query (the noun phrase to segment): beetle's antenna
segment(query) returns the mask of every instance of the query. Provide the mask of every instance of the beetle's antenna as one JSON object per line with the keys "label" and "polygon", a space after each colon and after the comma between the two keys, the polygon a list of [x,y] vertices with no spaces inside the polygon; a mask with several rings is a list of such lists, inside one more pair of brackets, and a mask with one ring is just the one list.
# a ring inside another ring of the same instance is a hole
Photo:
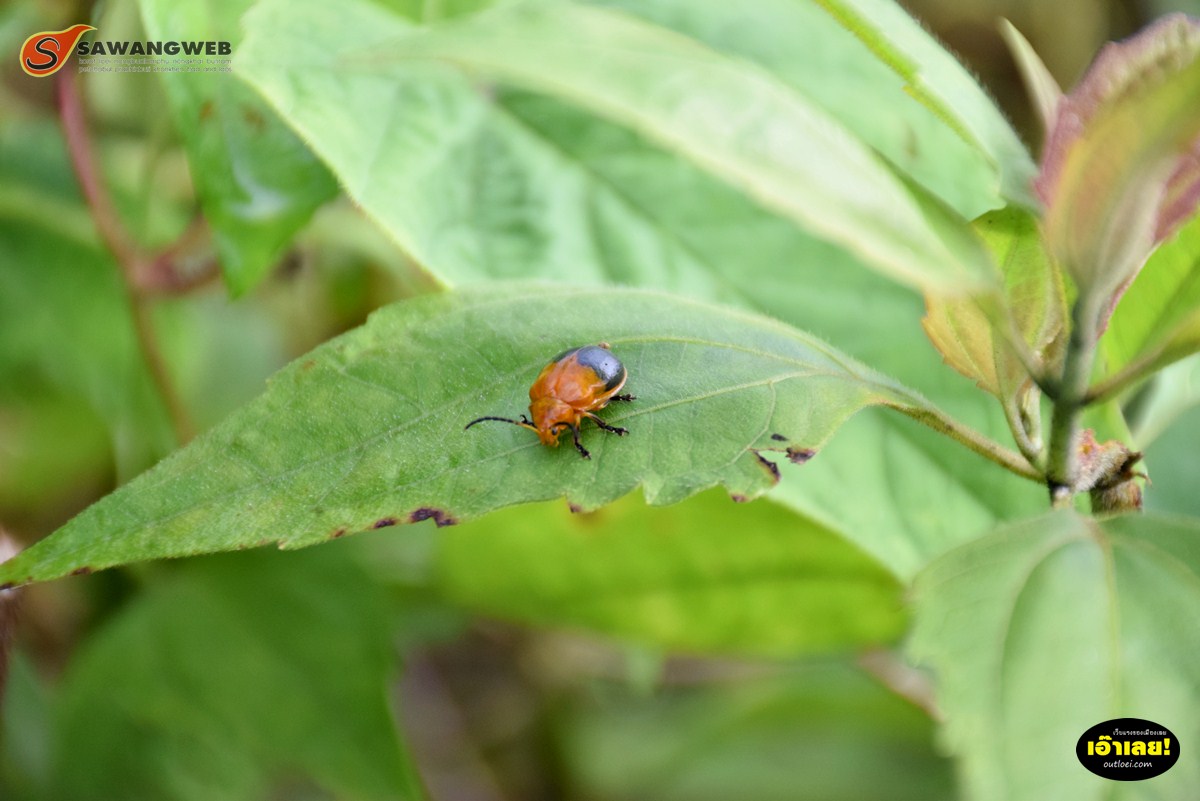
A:
{"label": "beetle's antenna", "polygon": [[524,414],[519,421],[514,419],[492,416],[486,416],[478,418],[470,422],[464,427],[464,431],[480,422],[487,421],[496,421],[509,423],[535,431],[537,431],[536,427],[527,419]]}

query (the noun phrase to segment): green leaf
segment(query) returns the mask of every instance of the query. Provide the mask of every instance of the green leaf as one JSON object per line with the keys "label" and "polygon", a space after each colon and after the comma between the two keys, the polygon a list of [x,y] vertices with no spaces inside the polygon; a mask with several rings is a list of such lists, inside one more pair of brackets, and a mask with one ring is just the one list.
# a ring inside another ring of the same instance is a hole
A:
{"label": "green leaf", "polygon": [[[176,129],[182,137],[205,219],[212,228],[225,282],[234,296],[244,293],[264,278],[296,231],[307,222],[313,211],[337,192],[336,181],[304,144],[248,86],[224,73],[168,72],[161,74]],[[225,40],[237,46],[241,38],[239,19],[252,4],[249,0],[215,3],[180,4],[164,0],[140,0],[139,4],[148,37],[157,40]]]}
{"label": "green leaf", "polygon": [[1001,18],[1000,23],[1000,31],[1020,72],[1033,106],[1042,125],[1043,133],[1047,133],[1052,129],[1056,119],[1058,106],[1063,97],[1062,90],[1040,57],[1029,42],[1009,20]]}
{"label": "green leaf", "polygon": [[594,513],[575,516],[560,504],[505,510],[478,522],[446,531],[439,539],[435,567],[442,592],[449,598],[481,613],[546,625],[581,627],[674,649],[745,652],[784,656],[895,640],[905,625],[898,581],[878,563],[834,533],[770,503],[734,504],[723,493],[709,492],[669,509],[652,509],[630,497]]}
{"label": "green leaf", "polygon": [[135,475],[175,445],[168,418],[142,359],[123,286],[112,258],[94,245],[78,242],[40,224],[0,216],[0,379],[16,385],[44,382],[55,387],[60,393],[84,399],[107,424],[119,475]]}
{"label": "green leaf", "polygon": [[759,65],[830,115],[887,160],[889,164],[938,197],[966,219],[973,219],[989,210],[1003,206],[995,163],[972,140],[971,144],[923,104],[914,100],[904,79],[818,3],[798,3],[793,0],[755,0],[734,4],[717,0],[599,0],[594,4],[614,8],[686,35],[723,54]]}
{"label": "green leaf", "polygon": [[[828,526],[873,556],[906,583],[933,558],[992,529],[997,522],[1039,512],[1046,507],[1045,488],[1000,469],[975,454],[951,444],[940,434],[887,409],[866,409],[847,422],[817,458],[804,465],[781,464],[782,482],[767,497]],[[980,430],[998,441],[1008,432],[992,398],[973,389],[975,405],[971,418]],[[950,374],[948,378],[965,385],[962,379]]]}
{"label": "green leaf", "polygon": [[1037,188],[1047,207],[1043,222],[1048,248],[1075,280],[1086,308],[1095,309],[1101,329],[1112,306],[1159,242],[1193,211],[1195,203],[1185,186],[1196,179],[1194,149],[1200,141],[1200,23],[1179,13],[1162,19],[1126,41],[1108,44],[1079,84],[1060,104],[1057,121],[1047,141]]}
{"label": "green leaf", "polygon": [[924,322],[925,330],[951,366],[1006,403],[1012,403],[1029,380],[1029,372],[1010,344],[1012,337],[1019,335],[1032,359],[1040,366],[1054,359],[1046,357],[1051,345],[1063,336],[1067,317],[1065,294],[1061,275],[1053,268],[1041,242],[1037,220],[1025,211],[1010,207],[984,216],[975,222],[976,229],[999,265],[1004,280],[1003,297],[947,297],[930,293],[928,300],[928,312]]}
{"label": "green leaf", "polygon": [[[1096,801],[1113,797],[1113,785],[1082,770],[1073,756],[1074,743],[1089,726],[1116,717],[1142,717],[1164,724],[1184,743],[1200,739],[1200,677],[1194,667],[1200,646],[1200,523],[1152,516],[1131,516],[1098,521],[1065,511],[1001,529],[938,560],[918,579],[913,654],[938,672],[940,707],[946,716],[945,741],[960,757],[969,799]],[[1182,759],[1170,772],[1152,781],[1154,799],[1191,799],[1200,783],[1200,761]]]}
{"label": "green leaf", "polygon": [[1113,312],[1108,330],[1101,341],[1105,375],[1113,376],[1130,367],[1144,375],[1200,350],[1200,216],[1180,230],[1172,240],[1159,247],[1139,273]]}
{"label": "green leaf", "polygon": [[[493,132],[492,101],[475,84],[474,75],[549,94],[620,123],[693,162],[825,238],[831,239],[891,276],[918,285],[972,286],[992,281],[986,255],[954,215],[918,200],[879,158],[779,79],[676,34],[613,11],[571,5],[528,3],[504,6],[429,29],[416,29],[398,17],[366,3],[309,6],[299,15],[291,3],[261,3],[247,17],[248,36],[234,64],[329,162],[350,193],[419,260],[437,271],[440,260],[411,233],[430,225],[427,207],[462,200],[414,194],[414,180],[430,178],[438,170],[476,169],[467,192],[503,193],[499,209],[530,202],[526,184],[503,172],[506,152],[516,146],[507,130]],[[482,136],[500,159],[480,164],[455,157]],[[447,248],[456,244],[453,231],[438,231],[437,244]]]}
{"label": "green leaf", "polygon": [[727,801],[734,798],[762,801],[926,801],[953,798],[953,781],[946,761],[933,752],[933,726],[925,714],[849,666],[835,663],[788,665],[776,675],[761,676],[735,668],[729,678],[709,672],[721,668],[700,663],[700,682],[682,682],[649,698],[620,693],[620,688],[602,685],[590,698],[579,700],[558,714],[564,757],[585,798],[669,801]]}
{"label": "green leaf", "polygon": [[422,799],[418,780],[399,744],[387,692],[394,666],[388,598],[363,569],[337,549],[283,557],[245,554],[192,563],[133,600],[83,648],[65,677],[57,710],[50,798],[91,799],[138,798],[178,801],[246,800],[285,796],[281,786],[291,790],[323,788],[340,799]]}
{"label": "green leaf", "polygon": [[1030,183],[1036,171],[1028,152],[997,106],[963,66],[893,0],[818,0],[819,4],[845,27],[857,36],[888,66],[905,80],[907,90],[965,140],[981,150],[992,162],[999,176],[999,192],[1008,200],[1029,207],[1036,206]]}
{"label": "green leaf", "polygon": [[[656,293],[621,289],[590,290],[517,284],[492,286],[397,304],[375,314],[365,326],[327,343],[275,376],[267,393],[145,475],[90,508],[59,532],[0,567],[0,582],[42,580],[77,570],[275,542],[290,548],[400,521],[465,519],[514,503],[565,496],[584,509],[595,509],[642,485],[651,504],[670,504],[717,483],[749,499],[772,487],[776,475],[757,451],[789,449],[800,460],[819,448],[845,419],[868,404],[886,404],[918,414],[931,411],[919,397],[802,332],[772,321]],[[481,415],[519,415],[527,401],[527,390],[546,361],[565,347],[607,339],[632,374],[626,388],[640,400],[605,413],[632,431],[620,439],[591,428],[584,437],[595,458],[583,461],[572,448],[544,449],[528,431],[496,423],[463,432],[464,424]]]}

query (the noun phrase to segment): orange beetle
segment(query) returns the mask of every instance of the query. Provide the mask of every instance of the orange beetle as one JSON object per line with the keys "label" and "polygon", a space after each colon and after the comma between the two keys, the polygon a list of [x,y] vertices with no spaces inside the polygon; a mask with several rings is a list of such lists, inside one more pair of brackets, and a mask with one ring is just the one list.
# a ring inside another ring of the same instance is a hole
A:
{"label": "orange beetle", "polygon": [[611,352],[608,343],[601,343],[568,349],[555,357],[541,372],[529,390],[531,420],[522,415],[520,420],[489,416],[477,418],[466,425],[465,430],[482,421],[495,421],[511,423],[534,431],[544,445],[557,447],[562,430],[570,429],[575,447],[586,460],[591,456],[579,440],[582,418],[591,418],[603,430],[622,436],[628,433],[626,429],[609,425],[594,413],[614,401],[633,401],[635,396],[617,394],[626,382],[628,374],[620,360]]}

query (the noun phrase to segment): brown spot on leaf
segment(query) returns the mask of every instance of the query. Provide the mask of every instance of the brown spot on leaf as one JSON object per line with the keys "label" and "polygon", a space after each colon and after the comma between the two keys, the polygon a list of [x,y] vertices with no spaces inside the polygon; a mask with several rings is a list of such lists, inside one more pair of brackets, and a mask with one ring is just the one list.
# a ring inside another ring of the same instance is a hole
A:
{"label": "brown spot on leaf", "polygon": [[786,455],[791,462],[795,464],[804,464],[816,455],[816,451],[812,449],[806,448],[789,447],[786,451]]}
{"label": "brown spot on leaf", "polygon": [[434,508],[422,507],[412,512],[409,517],[410,522],[415,523],[427,520],[432,519],[438,528],[457,524],[457,520],[442,510]]}
{"label": "brown spot on leaf", "polygon": [[241,110],[244,119],[247,124],[257,132],[262,132],[266,125],[266,121],[263,115],[255,108],[248,106],[243,106]]}
{"label": "brown spot on leaf", "polygon": [[214,104],[212,100],[207,100],[200,106],[199,113],[199,117],[200,121],[205,122],[212,118],[214,111]]}
{"label": "brown spot on leaf", "polygon": [[82,566],[72,571],[70,575],[77,576],[88,575],[92,573],[94,569],[89,566]]}
{"label": "brown spot on leaf", "polygon": [[577,504],[572,502],[568,502],[568,506],[569,510],[572,514],[580,514],[584,512],[583,508]]}
{"label": "brown spot on leaf", "polygon": [[378,520],[373,524],[373,529],[379,529],[397,525],[398,521],[392,517],[386,517]]}
{"label": "brown spot on leaf", "polygon": [[735,493],[730,495],[732,501],[736,503],[745,503],[750,500],[744,495]]}
{"label": "brown spot on leaf", "polygon": [[331,538],[335,539],[343,537],[347,534],[347,529],[343,527],[336,530],[331,534]]}
{"label": "brown spot on leaf", "polygon": [[780,479],[780,472],[778,466],[773,462],[763,457],[758,451],[753,451],[759,463],[771,476],[773,483],[778,483]]}
{"label": "brown spot on leaf", "polygon": [[775,441],[784,442],[788,441],[786,437],[778,433],[771,433],[771,439]]}
{"label": "brown spot on leaf", "polygon": [[301,370],[306,371],[311,370],[316,364],[316,360],[311,358],[304,361],[301,365]]}

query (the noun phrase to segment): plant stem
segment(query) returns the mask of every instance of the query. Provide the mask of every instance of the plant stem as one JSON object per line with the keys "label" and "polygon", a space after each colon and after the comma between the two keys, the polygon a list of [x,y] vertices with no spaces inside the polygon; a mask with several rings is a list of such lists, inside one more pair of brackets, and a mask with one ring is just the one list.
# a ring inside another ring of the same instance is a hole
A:
{"label": "plant stem", "polygon": [[139,286],[140,278],[153,263],[137,246],[123,224],[102,179],[91,142],[76,73],[67,69],[61,71],[58,86],[59,109],[66,142],[72,164],[99,235],[114,257],[119,267],[138,345],[150,374],[167,410],[178,442],[182,444],[194,437],[194,427],[170,376],[153,327],[152,310]]}
{"label": "plant stem", "polygon": [[1076,464],[1075,444],[1081,413],[1086,402],[1097,342],[1097,323],[1099,311],[1095,293],[1084,287],[1072,310],[1072,326],[1065,356],[1063,373],[1052,411],[1046,479],[1052,504],[1056,507],[1069,506],[1075,490]]}
{"label": "plant stem", "polygon": [[1017,475],[1041,483],[1046,477],[1018,453],[1009,449],[951,417],[942,411],[921,405],[888,404],[893,408],[937,431],[947,435],[967,448],[1012,472]]}

